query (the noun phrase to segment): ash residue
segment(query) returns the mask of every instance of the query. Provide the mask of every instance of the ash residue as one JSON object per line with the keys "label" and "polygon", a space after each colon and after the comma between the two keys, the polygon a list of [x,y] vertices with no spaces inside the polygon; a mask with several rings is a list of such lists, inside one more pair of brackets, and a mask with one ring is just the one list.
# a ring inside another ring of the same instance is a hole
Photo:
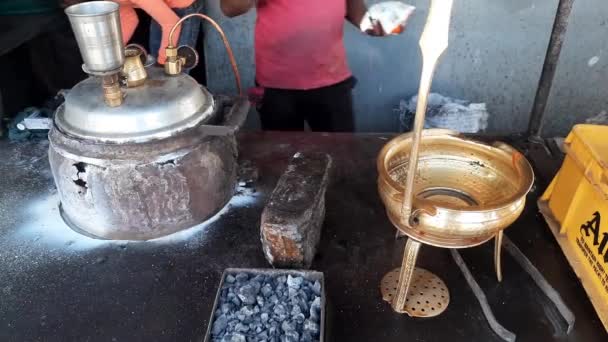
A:
{"label": "ash residue", "polygon": [[238,173],[238,185],[235,191],[234,197],[231,201],[231,205],[244,206],[253,203],[258,195],[256,187],[256,184],[259,178],[258,168],[249,160],[243,160],[239,162]]}
{"label": "ash residue", "polygon": [[49,143],[47,139],[33,139],[33,140],[21,142],[3,142],[0,149],[0,170],[4,171],[18,169],[28,171],[38,171],[47,165]]}
{"label": "ash residue", "polygon": [[240,273],[226,275],[212,323],[211,332],[211,341],[218,342],[241,342],[257,341],[280,342],[302,341],[306,342],[319,341],[321,318],[321,285],[319,281],[311,281],[302,277],[289,275],[271,276]]}
{"label": "ash residue", "polygon": [[244,160],[239,163],[238,174],[239,187],[246,188],[253,188],[254,183],[258,180],[259,176],[257,167],[249,160]]}

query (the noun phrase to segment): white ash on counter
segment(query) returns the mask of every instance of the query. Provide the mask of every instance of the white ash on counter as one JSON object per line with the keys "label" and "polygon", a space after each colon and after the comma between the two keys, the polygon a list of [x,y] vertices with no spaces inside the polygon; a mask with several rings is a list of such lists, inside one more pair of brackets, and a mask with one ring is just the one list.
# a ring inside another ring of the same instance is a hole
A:
{"label": "white ash on counter", "polygon": [[311,281],[299,276],[285,275],[271,276],[267,275],[239,273],[235,275],[228,274],[224,280],[211,328],[211,342],[294,342],[301,341],[306,342],[319,341],[321,320],[321,283],[317,281]]}

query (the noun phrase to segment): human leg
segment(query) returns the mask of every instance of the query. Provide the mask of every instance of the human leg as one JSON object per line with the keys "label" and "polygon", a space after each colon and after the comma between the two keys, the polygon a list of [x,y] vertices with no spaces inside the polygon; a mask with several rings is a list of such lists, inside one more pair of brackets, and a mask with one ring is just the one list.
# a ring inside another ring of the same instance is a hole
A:
{"label": "human leg", "polygon": [[299,115],[297,110],[294,91],[289,90],[271,89],[265,89],[261,104],[258,107],[262,128],[264,130],[289,131],[302,131],[304,128],[304,119]]}
{"label": "human leg", "polygon": [[350,78],[334,85],[308,91],[306,93],[307,112],[305,117],[309,125],[313,131],[334,132],[354,132],[354,116],[352,100],[352,90],[355,80]]}

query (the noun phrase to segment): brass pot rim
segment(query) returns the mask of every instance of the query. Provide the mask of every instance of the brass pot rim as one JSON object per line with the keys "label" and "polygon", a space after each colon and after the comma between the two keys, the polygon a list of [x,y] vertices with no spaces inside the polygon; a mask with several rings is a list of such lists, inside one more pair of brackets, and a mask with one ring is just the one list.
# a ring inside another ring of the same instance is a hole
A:
{"label": "brass pot rim", "polygon": [[[520,186],[512,196],[503,198],[499,203],[493,205],[480,207],[474,206],[469,208],[452,205],[446,203],[439,205],[432,203],[435,208],[450,212],[472,212],[481,213],[499,210],[509,206],[528,194],[534,183],[534,173],[532,167],[523,154],[512,147],[504,143],[496,142],[489,144],[465,137],[456,131],[445,129],[425,129],[422,133],[423,140],[427,137],[441,137],[447,139],[457,139],[472,145],[481,146],[499,154],[511,154],[512,161],[518,163],[518,167],[521,171],[521,177],[525,177],[528,182],[520,182]],[[403,185],[396,181],[389,175],[385,165],[387,155],[395,148],[412,137],[412,132],[402,134],[388,141],[381,150],[377,159],[377,171],[380,179],[401,195],[405,192]],[[418,204],[431,205],[431,201],[417,198],[414,200],[415,208]],[[397,200],[403,202],[402,197]]]}

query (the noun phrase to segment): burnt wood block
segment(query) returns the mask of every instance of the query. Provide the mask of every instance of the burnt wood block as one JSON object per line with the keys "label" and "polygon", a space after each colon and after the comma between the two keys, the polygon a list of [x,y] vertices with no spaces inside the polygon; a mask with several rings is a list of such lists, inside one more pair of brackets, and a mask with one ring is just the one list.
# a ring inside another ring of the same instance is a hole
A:
{"label": "burnt wood block", "polygon": [[314,153],[308,154],[296,153],[293,157],[285,172],[280,178],[262,214],[261,225],[261,239],[264,253],[269,263],[276,267],[291,268],[309,268],[315,255],[320,238],[325,214],[325,194],[329,179],[329,174],[332,162],[331,157],[324,153]]}

